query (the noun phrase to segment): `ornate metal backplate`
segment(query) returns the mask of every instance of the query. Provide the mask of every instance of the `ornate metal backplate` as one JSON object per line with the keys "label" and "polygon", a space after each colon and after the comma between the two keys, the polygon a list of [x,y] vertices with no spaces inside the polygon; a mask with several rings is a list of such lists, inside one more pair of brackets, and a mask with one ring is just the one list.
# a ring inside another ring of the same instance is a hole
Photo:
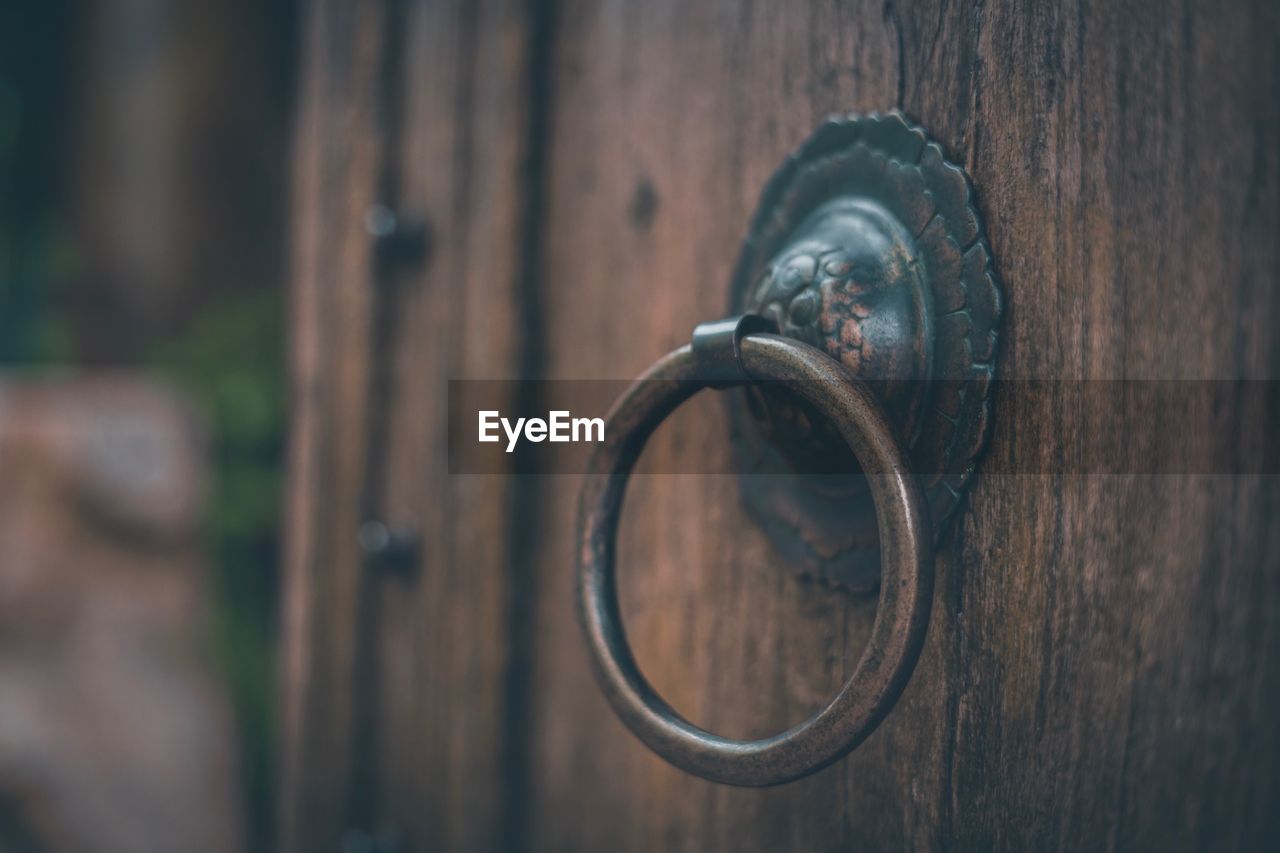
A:
{"label": "ornate metal backplate", "polygon": [[[756,312],[772,318],[785,334],[818,346],[876,388],[925,487],[935,532],[939,536],[956,509],[986,438],[1001,304],[989,251],[968,178],[919,127],[896,113],[831,117],[793,154],[766,185],[730,287],[732,313]],[[734,397],[735,442],[741,463],[744,501],[787,562],[802,573],[858,592],[877,587],[879,567],[875,513],[867,486],[845,444],[815,412],[784,390],[753,387]]]}

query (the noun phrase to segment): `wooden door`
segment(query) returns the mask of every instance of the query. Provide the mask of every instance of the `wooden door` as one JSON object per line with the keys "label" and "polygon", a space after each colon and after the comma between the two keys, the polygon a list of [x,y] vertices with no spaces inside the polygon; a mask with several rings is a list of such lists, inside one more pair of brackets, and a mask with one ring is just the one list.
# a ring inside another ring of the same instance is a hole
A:
{"label": "wooden door", "polygon": [[[1004,378],[1062,380],[1262,380],[1280,379],[1280,13],[1269,0],[1092,3],[606,0],[459,3],[372,0],[307,6],[296,144],[291,346],[294,396],[283,662],[281,835],[283,850],[389,850],[1266,849],[1280,833],[1280,490],[1274,471],[1280,412],[1250,406],[1236,384],[1166,428],[1188,449],[1223,442],[1239,450],[1234,468],[1155,474],[1126,467],[1124,455],[1148,440],[1151,419],[1125,407],[1101,423],[1060,395],[996,398],[989,448],[964,506],[937,547],[935,604],[922,659],[901,701],[872,737],[844,761],[792,785],[760,790],[724,787],[683,774],[649,753],[616,719],[591,680],[572,606],[573,511],[578,480],[514,458],[509,475],[450,474],[446,453],[449,379],[629,379],[724,309],[732,263],[764,180],[827,113],[901,108],[972,174],[1007,303],[998,365]],[[623,609],[639,662],[660,692],[696,723],[738,738],[775,732],[817,710],[842,682],[868,633],[876,603],[789,574],[740,504],[732,477],[665,474],[639,478],[629,494],[620,545]],[[723,410],[704,393],[663,426],[645,456],[661,472],[725,453]]]}

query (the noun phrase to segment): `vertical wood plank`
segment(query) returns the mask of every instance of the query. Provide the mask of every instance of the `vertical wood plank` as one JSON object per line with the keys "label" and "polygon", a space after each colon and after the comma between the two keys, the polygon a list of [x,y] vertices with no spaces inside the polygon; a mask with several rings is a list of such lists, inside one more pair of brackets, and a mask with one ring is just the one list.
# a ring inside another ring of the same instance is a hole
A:
{"label": "vertical wood plank", "polygon": [[[385,2],[317,5],[310,9],[298,147],[293,341],[296,409],[293,437],[286,623],[283,847],[290,850],[334,849],[341,843],[397,844],[399,849],[493,849],[508,843],[507,775],[517,743],[507,717],[520,679],[512,669],[511,514],[517,479],[449,474],[446,451],[448,381],[457,378],[519,378],[528,330],[523,325],[527,231],[530,11],[518,3]],[[386,259],[367,230],[367,212],[376,204],[427,226],[425,258]],[[357,549],[357,530],[371,521],[418,538],[418,558],[407,572],[380,569]]]}
{"label": "vertical wood plank", "polygon": [[282,850],[303,850],[336,845],[347,823],[347,780],[352,768],[350,742],[355,696],[356,606],[362,580],[356,541],[365,438],[364,393],[369,374],[370,246],[360,218],[375,199],[378,163],[377,126],[370,107],[376,101],[384,9],[374,4],[347,7],[329,2],[304,9],[304,43],[294,177],[294,241],[290,315],[294,420],[291,432],[282,630],[282,736],[280,832]]}
{"label": "vertical wood plank", "polygon": [[[686,341],[696,322],[724,314],[730,271],[760,188],[788,151],[830,111],[891,107],[898,92],[899,45],[881,4],[705,4],[566,3],[557,20],[546,244],[547,373],[554,378],[631,378],[664,352]],[[663,473],[637,478],[629,487],[621,539],[619,571],[626,629],[647,676],[673,705],[696,722],[724,734],[762,736],[801,721],[838,689],[870,628],[874,605],[797,580],[785,570],[739,504],[735,479]],[[650,755],[616,720],[591,681],[571,610],[572,514],[578,484],[570,478],[547,479],[548,522],[539,552],[539,654],[535,674],[534,849],[815,850],[860,840],[901,847],[901,810],[911,806],[891,777],[871,773],[827,774],[770,792],[724,788],[687,776]],[[726,428],[717,400],[698,398],[663,425],[644,458],[649,471],[674,472],[727,455]],[[873,801],[882,820],[849,829],[850,802]],[[884,736],[863,748],[885,759]]]}

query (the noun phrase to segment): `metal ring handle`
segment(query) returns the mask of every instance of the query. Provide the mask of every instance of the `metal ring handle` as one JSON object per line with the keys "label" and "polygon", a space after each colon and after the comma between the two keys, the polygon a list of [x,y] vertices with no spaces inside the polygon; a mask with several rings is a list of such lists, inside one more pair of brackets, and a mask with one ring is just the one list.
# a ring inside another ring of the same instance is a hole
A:
{"label": "metal ring handle", "polygon": [[780,784],[808,775],[843,757],[869,736],[894,705],[910,677],[923,644],[932,600],[933,572],[929,524],[922,495],[882,409],[870,391],[835,360],[807,344],[776,335],[753,334],[740,340],[738,355],[743,370],[754,380],[783,382],[829,418],[853,450],[869,482],[876,506],[882,563],[879,602],[871,637],[852,676],[827,706],[797,726],[772,737],[749,741],[721,738],[686,721],[659,696],[641,673],[627,642],[620,614],[615,573],[616,535],[628,477],[650,435],[667,415],[707,384],[688,345],[669,353],[642,375],[615,404],[607,419],[605,438],[591,458],[579,505],[576,605],[597,679],[618,717],[652,750],[679,768],[717,782],[749,787]]}

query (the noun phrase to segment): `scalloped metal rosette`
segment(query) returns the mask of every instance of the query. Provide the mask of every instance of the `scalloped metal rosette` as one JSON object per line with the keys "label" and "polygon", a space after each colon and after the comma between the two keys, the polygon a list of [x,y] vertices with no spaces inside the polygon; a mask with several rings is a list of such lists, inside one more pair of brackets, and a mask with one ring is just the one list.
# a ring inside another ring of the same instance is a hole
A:
{"label": "scalloped metal rosette", "polygon": [[[766,185],[731,283],[731,311],[760,313],[773,318],[783,333],[820,347],[876,389],[925,488],[936,536],[943,532],[970,480],[987,435],[1002,300],[969,178],[921,128],[896,113],[832,117],[794,152]],[[873,591],[878,585],[879,565],[875,512],[866,483],[844,443],[819,416],[784,389],[753,387],[733,397],[734,431],[745,504],[789,566],[808,576],[854,591]]]}

